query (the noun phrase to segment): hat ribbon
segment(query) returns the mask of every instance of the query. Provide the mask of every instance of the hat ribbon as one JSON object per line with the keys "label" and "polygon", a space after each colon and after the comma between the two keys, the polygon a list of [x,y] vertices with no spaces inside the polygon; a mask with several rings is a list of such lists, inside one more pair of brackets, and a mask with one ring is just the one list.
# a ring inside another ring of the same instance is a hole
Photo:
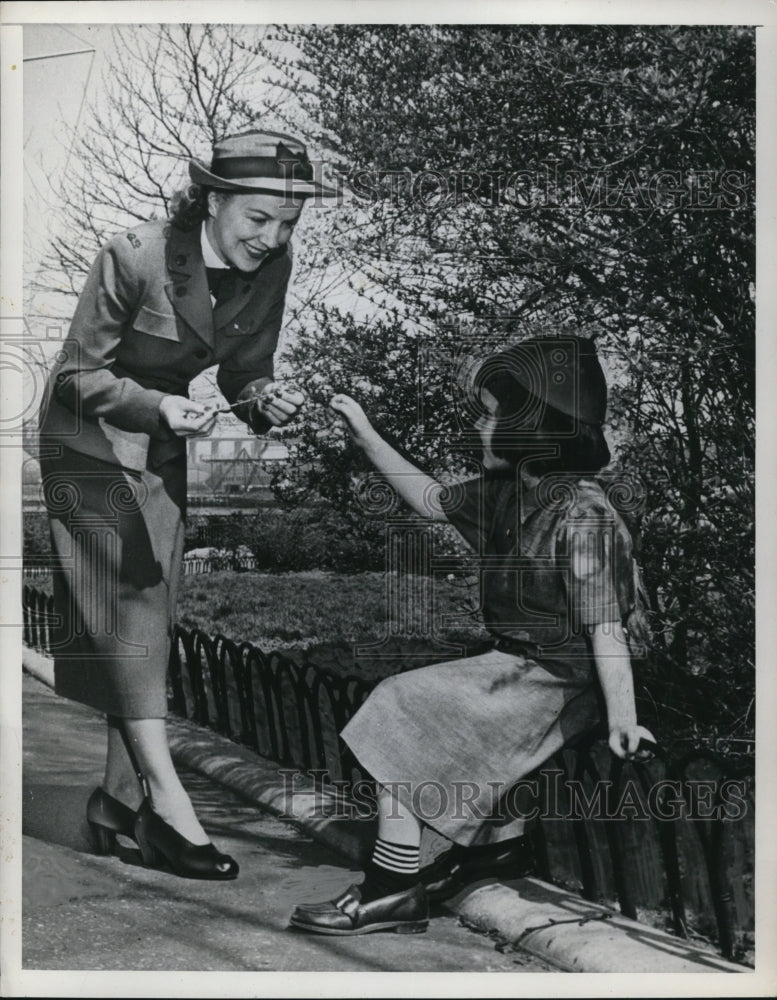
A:
{"label": "hat ribbon", "polygon": [[306,152],[296,153],[281,142],[278,142],[275,156],[259,156],[227,157],[214,161],[211,167],[211,172],[223,179],[228,180],[262,177],[291,180],[311,181],[313,177],[313,169]]}

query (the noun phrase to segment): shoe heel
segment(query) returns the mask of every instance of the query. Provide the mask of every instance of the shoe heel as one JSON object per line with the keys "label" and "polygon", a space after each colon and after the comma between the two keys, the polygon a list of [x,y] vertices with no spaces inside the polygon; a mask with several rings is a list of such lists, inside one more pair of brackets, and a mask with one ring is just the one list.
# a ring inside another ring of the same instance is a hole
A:
{"label": "shoe heel", "polygon": [[151,868],[159,868],[163,866],[165,862],[165,858],[157,848],[146,840],[145,837],[136,830],[136,838],[144,865]]}
{"label": "shoe heel", "polygon": [[86,818],[95,852],[101,856],[118,853],[117,834],[134,839],[135,811],[110,795],[98,786],[92,793],[87,803]]}
{"label": "shoe heel", "polygon": [[114,852],[116,845],[116,832],[113,830],[93,821],[88,821],[94,848],[98,855],[110,855]]}
{"label": "shoe heel", "polygon": [[427,920],[419,921],[409,922],[398,925],[395,929],[397,934],[417,934],[424,933],[428,929],[429,921]]}

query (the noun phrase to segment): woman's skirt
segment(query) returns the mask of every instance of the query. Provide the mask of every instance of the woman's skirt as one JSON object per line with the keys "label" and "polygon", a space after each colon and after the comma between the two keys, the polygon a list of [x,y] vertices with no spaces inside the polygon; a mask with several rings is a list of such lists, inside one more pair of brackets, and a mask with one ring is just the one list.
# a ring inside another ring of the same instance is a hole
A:
{"label": "woman's skirt", "polygon": [[186,490],[186,455],[169,460],[157,469],[134,472],[63,447],[61,456],[41,460],[44,494],[49,515],[54,559],[54,605],[56,620],[51,630],[55,663],[55,691],[111,715],[127,718],[164,718],[167,713],[167,671],[178,586],[182,568]]}
{"label": "woman's skirt", "polygon": [[498,842],[522,834],[527,810],[526,796],[518,794],[517,783],[574,738],[593,728],[599,720],[599,701],[591,662],[542,664],[522,656],[494,650],[478,656],[409,671],[381,681],[341,734],[361,765],[418,818],[454,842],[464,845]]}

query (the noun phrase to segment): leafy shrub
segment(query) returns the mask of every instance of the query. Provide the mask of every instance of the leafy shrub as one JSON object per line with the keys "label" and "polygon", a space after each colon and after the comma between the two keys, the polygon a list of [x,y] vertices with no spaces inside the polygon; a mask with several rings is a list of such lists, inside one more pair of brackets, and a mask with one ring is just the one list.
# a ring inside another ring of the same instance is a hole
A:
{"label": "leafy shrub", "polygon": [[52,558],[48,518],[44,512],[25,512],[23,519],[23,555],[26,562],[34,561],[40,563]]}
{"label": "leafy shrub", "polygon": [[296,511],[277,509],[261,509],[252,514],[245,513],[195,518],[187,527],[186,544],[188,549],[208,544],[231,549],[245,544],[255,556],[258,569],[273,572],[300,571],[318,569],[357,572],[383,568],[384,552],[380,541],[357,536],[344,520],[328,510],[304,508]]}
{"label": "leafy shrub", "polygon": [[[241,545],[247,546],[256,558],[256,570],[268,572],[296,572],[312,570],[328,570],[347,573],[359,573],[386,569],[386,522],[377,519],[362,530],[342,515],[324,504],[291,510],[281,508],[261,509],[251,514],[203,515],[189,521],[186,537],[187,550],[205,545],[234,549]],[[428,525],[433,535],[435,553],[457,555],[469,549],[450,526]]]}

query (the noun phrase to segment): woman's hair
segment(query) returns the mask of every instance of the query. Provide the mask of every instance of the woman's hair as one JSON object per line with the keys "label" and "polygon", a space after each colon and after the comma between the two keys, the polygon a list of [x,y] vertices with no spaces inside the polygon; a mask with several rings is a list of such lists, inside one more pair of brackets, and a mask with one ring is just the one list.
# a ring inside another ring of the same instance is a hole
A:
{"label": "woman's hair", "polygon": [[170,204],[170,220],[177,228],[188,231],[192,229],[207,219],[209,215],[208,202],[209,189],[196,184],[191,184],[186,188],[178,191],[172,196]]}
{"label": "woman's hair", "polygon": [[[565,473],[593,474],[605,467],[610,461],[610,455],[601,424],[589,423],[561,412],[530,392],[514,378],[503,372],[492,372],[477,380],[478,387],[488,389],[497,401],[496,424],[492,437],[491,448],[495,456],[504,460],[514,467],[520,465],[532,474]],[[531,459],[531,455],[536,453],[539,457]]]}

